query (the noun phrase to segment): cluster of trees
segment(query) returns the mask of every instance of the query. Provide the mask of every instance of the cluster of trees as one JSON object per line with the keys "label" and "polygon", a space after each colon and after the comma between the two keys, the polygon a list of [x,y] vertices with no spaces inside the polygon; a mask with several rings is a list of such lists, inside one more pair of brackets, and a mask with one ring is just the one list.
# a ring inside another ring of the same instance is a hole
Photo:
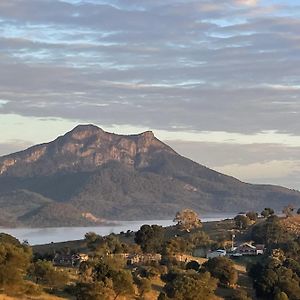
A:
{"label": "cluster of trees", "polygon": [[117,299],[121,295],[134,295],[134,284],[132,275],[130,271],[124,269],[124,261],[121,259],[110,258],[102,259],[101,258],[96,260],[85,262],[80,265],[80,277],[74,288],[70,292],[75,295],[77,300],[94,300]]}
{"label": "cluster of trees", "polygon": [[270,299],[288,299],[295,300],[300,299],[300,280],[299,275],[300,267],[299,262],[292,259],[288,259],[284,257],[271,256],[264,262],[258,263],[252,266],[249,271],[250,276],[252,276],[257,295],[260,297]]}
{"label": "cluster of trees", "polygon": [[239,214],[234,218],[235,224],[237,228],[242,230],[246,229],[257,220],[258,217],[258,213],[253,211],[250,211],[245,214]]}
{"label": "cluster of trees", "polygon": [[191,254],[196,247],[209,247],[212,243],[207,234],[201,229],[202,225],[198,215],[193,211],[188,209],[184,209],[176,214],[174,220],[177,224],[173,230],[164,228],[162,226],[154,225],[143,225],[135,234],[134,240],[141,248],[144,253],[160,253],[164,256],[170,256],[179,253],[187,253]]}
{"label": "cluster of trees", "polygon": [[135,233],[135,241],[141,248],[143,252],[148,253],[160,253],[164,256],[170,256],[174,255],[178,253],[186,253],[191,254],[195,248],[200,247],[209,247],[212,243],[207,234],[205,234],[202,230],[196,229],[189,233],[180,234],[175,234],[177,231],[171,236],[167,236],[167,232],[165,228],[157,225],[144,225]]}
{"label": "cluster of trees", "polygon": [[136,232],[135,237],[135,242],[139,245],[140,245],[141,249],[145,252],[151,253],[152,252],[160,253],[162,249],[164,240],[165,230],[162,226],[156,225],[144,225]]}
{"label": "cluster of trees", "polygon": [[167,273],[161,276],[162,279],[165,283],[163,290],[158,299],[183,299],[190,300],[194,299],[199,300],[212,298],[217,287],[219,285],[228,287],[236,284],[238,277],[237,272],[232,261],[225,257],[216,257],[208,261],[201,266],[197,261],[191,261],[185,265],[185,268],[180,268],[179,265],[170,267]]}
{"label": "cluster of trees", "polygon": [[63,288],[69,279],[67,272],[58,271],[54,268],[51,262],[39,260],[37,261],[33,261],[32,248],[26,243],[21,243],[13,237],[4,233],[0,233],[0,289],[6,293],[15,296],[26,294],[29,295],[37,295],[41,294],[43,289],[39,284],[45,285],[51,289],[59,289]]}
{"label": "cluster of trees", "polygon": [[275,299],[279,300],[290,299],[295,300],[300,298],[300,238],[294,236],[286,230],[282,224],[279,217],[271,213],[266,220],[260,224],[255,225],[252,230],[252,239],[258,243],[263,243],[268,247],[264,258],[255,264],[248,267],[249,271],[249,275],[253,278],[254,286],[258,297],[265,299]]}
{"label": "cluster of trees", "polygon": [[31,249],[27,245],[21,244],[18,240],[7,234],[1,232],[0,237],[0,287],[4,290],[8,289],[9,290],[13,287],[16,289],[22,288],[25,284],[24,278],[27,272],[27,270],[30,264],[32,254]]}
{"label": "cluster of trees", "polygon": [[65,287],[69,280],[69,276],[67,272],[63,270],[59,270],[59,271],[53,266],[52,262],[45,260],[36,260],[38,261],[32,263],[29,268],[28,271],[28,276],[36,283],[45,285],[51,289],[55,289],[56,288],[61,289]]}
{"label": "cluster of trees", "polygon": [[117,235],[113,234],[113,233],[109,235],[104,237],[93,232],[89,232],[85,234],[85,240],[90,251],[92,251],[99,256],[103,255],[112,254],[125,253],[129,251],[128,244],[124,243],[121,242]]}
{"label": "cluster of trees", "polygon": [[159,295],[158,299],[161,300],[165,299],[188,300],[204,300],[212,298],[217,287],[217,279],[211,276],[210,272],[199,272],[190,269],[185,271],[178,269],[176,270],[171,270],[166,274],[162,276],[162,280],[165,282],[164,291]]}
{"label": "cluster of trees", "polygon": [[290,238],[290,235],[282,225],[280,221],[280,218],[275,215],[273,215],[269,217],[263,222],[254,226],[251,233],[252,240],[260,244],[264,244],[269,247],[270,247],[275,244],[287,242]]}

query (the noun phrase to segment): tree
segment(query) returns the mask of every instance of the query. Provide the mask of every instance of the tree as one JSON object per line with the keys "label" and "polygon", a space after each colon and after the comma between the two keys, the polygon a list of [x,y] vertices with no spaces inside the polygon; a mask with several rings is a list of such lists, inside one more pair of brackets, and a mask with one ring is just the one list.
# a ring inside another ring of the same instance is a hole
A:
{"label": "tree", "polygon": [[238,290],[234,290],[232,295],[231,295],[229,299],[232,300],[250,300],[253,298],[250,298],[245,290],[240,290],[240,289]]}
{"label": "tree", "polygon": [[182,230],[189,230],[202,227],[202,224],[196,212],[190,209],[184,209],[178,212],[177,212],[173,221],[173,222],[177,222],[177,227]]}
{"label": "tree", "polygon": [[[131,273],[123,269],[124,265],[123,259],[122,262],[117,259],[108,257],[102,257],[97,261],[89,262],[89,261],[80,265],[80,280],[77,285],[76,289],[79,299],[92,299],[90,300],[99,299],[111,299],[112,296],[110,298],[107,296],[112,294],[115,300],[120,295],[129,295],[133,293],[133,281]],[[91,291],[87,290],[91,289]]]}
{"label": "tree", "polygon": [[193,248],[204,247],[206,247],[211,244],[211,241],[209,237],[204,231],[200,230],[199,231],[191,233],[188,236],[188,240],[191,244]]}
{"label": "tree", "polygon": [[250,220],[255,221],[256,221],[258,217],[258,213],[253,211],[250,211],[246,213],[246,215]]}
{"label": "tree", "polygon": [[89,249],[94,250],[96,249],[97,244],[101,243],[103,240],[103,238],[99,235],[94,232],[87,232],[85,235],[85,240]]}
{"label": "tree", "polygon": [[120,270],[116,272],[112,272],[111,276],[113,284],[113,290],[115,291],[116,295],[114,299],[118,299],[116,298],[120,295],[130,295],[134,293],[133,283],[133,279],[131,273],[128,271],[124,270]]}
{"label": "tree", "polygon": [[225,285],[232,285],[236,284],[238,278],[238,274],[234,266],[234,263],[229,259],[225,257],[217,257],[210,259],[206,262],[203,265],[204,269],[212,274],[212,276],[218,279],[219,279],[220,283],[224,284]]}
{"label": "tree", "polygon": [[152,252],[161,252],[162,248],[163,241],[165,229],[161,226],[155,225],[144,225],[136,232],[135,237],[135,242],[139,245],[140,245],[142,250],[149,253]]}
{"label": "tree", "polygon": [[247,216],[241,215],[237,215],[234,219],[236,226],[240,229],[247,229],[250,224],[250,220]]}
{"label": "tree", "polygon": [[263,222],[263,223],[255,225],[252,230],[251,234],[252,240],[253,240],[257,243],[269,245],[274,244],[280,243],[288,241],[290,237],[280,222],[280,219],[276,216],[270,216],[270,217]]}
{"label": "tree", "polygon": [[[257,264],[251,268],[249,274],[253,279],[255,289],[258,296],[269,299],[273,299],[276,297],[284,297],[281,299],[285,299],[284,293],[287,295],[288,299],[300,299],[300,295],[299,278],[292,270],[285,267],[283,262],[275,258],[270,257],[266,260],[262,262]],[[254,270],[251,269],[254,268]]]}
{"label": "tree", "polygon": [[300,214],[300,207],[297,211],[297,214]]}
{"label": "tree", "polygon": [[60,270],[56,270],[51,262],[44,260],[39,260],[36,262],[32,264],[34,265],[32,265],[29,273],[36,283],[42,283],[48,285],[52,288],[60,288],[64,287],[67,283],[69,279],[68,273],[64,271]]}
{"label": "tree", "polygon": [[217,280],[212,277],[209,272],[202,273],[198,273],[194,271],[188,271],[190,272],[175,273],[169,277],[170,280],[165,284],[164,290],[168,298],[172,299],[181,300],[205,300],[210,299],[214,296],[214,292],[217,286]]}
{"label": "tree", "polygon": [[192,252],[193,244],[188,240],[181,237],[174,237],[165,242],[163,245],[161,253],[163,255],[169,256],[174,255],[178,253],[188,253]]}
{"label": "tree", "polygon": [[[20,248],[21,246],[22,248],[22,245],[19,240],[12,236],[8,234],[4,233],[0,233],[0,244],[9,244]],[[26,246],[25,244],[24,246]]]}
{"label": "tree", "polygon": [[261,215],[265,218],[269,217],[270,216],[274,215],[274,210],[271,208],[264,208],[264,209],[261,213]]}
{"label": "tree", "polygon": [[27,270],[29,266],[32,255],[31,249],[27,246],[21,244],[18,240],[11,236],[6,234],[0,234],[0,287],[19,285],[23,284],[23,279],[26,274]]}
{"label": "tree", "polygon": [[289,204],[289,205],[284,207],[282,211],[282,213],[286,215],[286,217],[291,217],[293,214],[294,209],[295,209],[293,205]]}

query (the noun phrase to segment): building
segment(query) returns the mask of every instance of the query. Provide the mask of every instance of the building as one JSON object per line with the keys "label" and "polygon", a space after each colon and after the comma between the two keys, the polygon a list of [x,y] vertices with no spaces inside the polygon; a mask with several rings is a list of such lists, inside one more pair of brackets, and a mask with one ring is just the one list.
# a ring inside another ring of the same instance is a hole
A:
{"label": "building", "polygon": [[264,245],[253,245],[250,243],[244,243],[240,245],[234,250],[233,256],[237,256],[252,255],[262,255],[264,252]]}
{"label": "building", "polygon": [[56,253],[54,258],[53,261],[53,265],[55,266],[74,267],[78,267],[81,262],[89,260],[88,259],[88,255],[86,254],[80,253],[71,255],[67,254],[60,254]]}
{"label": "building", "polygon": [[129,265],[142,264],[144,263],[157,262],[161,261],[161,254],[136,254],[128,256],[127,263]]}

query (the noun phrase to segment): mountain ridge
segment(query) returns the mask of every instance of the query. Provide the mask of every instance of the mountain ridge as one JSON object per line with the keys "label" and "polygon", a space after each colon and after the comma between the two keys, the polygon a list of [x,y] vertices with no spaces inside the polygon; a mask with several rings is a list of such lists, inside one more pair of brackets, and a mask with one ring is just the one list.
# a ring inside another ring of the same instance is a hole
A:
{"label": "mountain ridge", "polygon": [[[17,225],[36,226],[57,226],[92,225],[94,220],[120,220],[163,219],[172,218],[179,209],[188,207],[200,213],[207,212],[237,212],[243,210],[260,210],[269,205],[277,210],[290,203],[300,207],[300,193],[283,187],[270,185],[258,185],[245,183],[231,176],[225,175],[210,169],[178,154],[170,147],[156,138],[151,130],[133,135],[120,135],[106,132],[99,127],[90,125],[80,125],[51,142],[33,146],[23,151],[0,157],[0,198],[3,208],[0,214],[1,222],[11,216],[14,205],[20,208],[20,213],[12,217]],[[24,213],[21,214],[20,202],[24,204]],[[92,216],[89,220],[83,216]]]}
{"label": "mountain ridge", "polygon": [[[31,166],[38,163],[44,159],[52,159],[52,163],[57,165],[52,169],[53,174],[54,172],[72,169],[76,171],[81,170],[85,167],[88,170],[92,170],[104,163],[112,159],[121,161],[127,164],[143,164],[143,154],[149,151],[153,151],[162,149],[176,155],[175,151],[155,137],[152,131],[146,131],[142,133],[133,135],[120,135],[113,133],[109,133],[94,125],[78,125],[72,130],[50,142],[32,146],[25,150],[10,154],[0,157],[0,175],[24,177],[25,176],[39,174],[41,170],[32,170],[30,174],[26,173],[26,168],[31,162]],[[68,160],[72,160],[73,166],[65,166]],[[18,170],[19,164],[24,169]]]}

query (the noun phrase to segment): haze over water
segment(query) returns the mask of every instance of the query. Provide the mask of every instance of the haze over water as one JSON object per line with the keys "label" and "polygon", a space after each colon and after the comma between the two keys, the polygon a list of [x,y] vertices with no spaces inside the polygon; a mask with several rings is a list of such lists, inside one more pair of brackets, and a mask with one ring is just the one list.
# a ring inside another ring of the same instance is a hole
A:
{"label": "haze over water", "polygon": [[[85,234],[88,232],[94,232],[101,235],[107,235],[111,233],[119,233],[122,231],[126,232],[127,230],[136,231],[143,225],[146,224],[152,225],[155,224],[163,226],[168,226],[176,224],[171,220],[146,220],[144,221],[120,221],[120,225],[110,226],[84,227],[62,227],[40,228],[0,228],[0,232],[4,232],[12,235],[20,240],[21,242],[26,240],[31,245],[45,244],[53,242],[61,242],[66,241],[83,239]],[[232,218],[235,214],[210,214],[201,218],[202,222],[217,221],[228,218]]]}

